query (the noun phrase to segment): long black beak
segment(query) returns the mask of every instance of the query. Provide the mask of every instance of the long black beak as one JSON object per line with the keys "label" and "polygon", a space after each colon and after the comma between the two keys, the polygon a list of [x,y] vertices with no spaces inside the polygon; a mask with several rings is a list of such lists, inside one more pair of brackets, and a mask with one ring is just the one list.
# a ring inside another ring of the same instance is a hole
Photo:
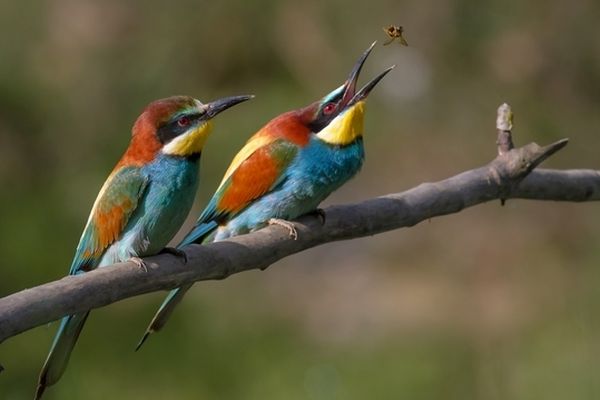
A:
{"label": "long black beak", "polygon": [[241,96],[235,96],[227,97],[213,101],[204,105],[206,111],[206,115],[208,118],[212,118],[221,112],[235,105],[253,98],[253,95],[243,95]]}
{"label": "long black beak", "polygon": [[353,105],[366,98],[372,90],[383,78],[386,75],[393,69],[395,68],[395,64],[387,69],[370,81],[359,90],[348,103],[347,106]]}
{"label": "long black beak", "polygon": [[362,68],[366,60],[371,52],[375,46],[377,42],[375,40],[371,45],[360,57],[355,64],[347,80],[344,84],[345,89],[340,106],[343,107],[353,98],[356,92],[356,87],[359,76]]}

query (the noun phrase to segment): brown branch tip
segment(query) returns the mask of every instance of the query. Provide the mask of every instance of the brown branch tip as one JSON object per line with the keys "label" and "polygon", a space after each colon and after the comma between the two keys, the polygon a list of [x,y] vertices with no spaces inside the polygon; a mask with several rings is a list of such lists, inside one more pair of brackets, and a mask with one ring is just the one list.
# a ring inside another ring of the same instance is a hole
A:
{"label": "brown branch tip", "polygon": [[514,148],[514,145],[512,140],[513,114],[511,108],[507,103],[504,103],[498,107],[497,112],[496,126],[497,132],[497,138],[498,154],[502,155]]}

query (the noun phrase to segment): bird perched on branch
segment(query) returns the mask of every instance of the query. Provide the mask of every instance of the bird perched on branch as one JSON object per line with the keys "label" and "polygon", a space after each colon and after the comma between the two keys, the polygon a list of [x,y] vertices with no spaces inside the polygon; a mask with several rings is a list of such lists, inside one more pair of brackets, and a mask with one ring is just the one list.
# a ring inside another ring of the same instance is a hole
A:
{"label": "bird perched on branch", "polygon": [[[195,226],[178,247],[193,243],[207,243],[250,232],[271,224],[284,225],[294,238],[297,232],[289,221],[307,213],[315,212],[322,201],[356,174],[363,164],[364,150],[362,137],[365,100],[373,88],[393,67],[386,70],[368,83],[357,92],[356,85],[362,66],[376,43],[373,43],[357,61],[345,83],[321,99],[303,108],[282,114],[269,122],[249,139],[233,160],[216,192],[200,216]],[[140,348],[150,334],[162,328],[175,308],[191,285],[187,285],[171,291],[155,315],[136,349]]]}
{"label": "bird perched on branch", "polygon": [[[93,207],[77,248],[70,270],[70,275],[76,275],[107,265],[132,260],[145,270],[145,266],[140,257],[148,256],[160,253],[180,228],[191,208],[198,187],[199,161],[204,144],[212,129],[211,119],[224,110],[249,99],[253,96],[237,96],[225,98],[206,104],[187,96],[177,96],[151,102],[133,125],[131,142],[125,153],[115,167],[102,187]],[[56,383],[63,374],[74,346],[89,314],[88,311],[63,318],[40,375],[35,399],[39,399],[47,387]]]}

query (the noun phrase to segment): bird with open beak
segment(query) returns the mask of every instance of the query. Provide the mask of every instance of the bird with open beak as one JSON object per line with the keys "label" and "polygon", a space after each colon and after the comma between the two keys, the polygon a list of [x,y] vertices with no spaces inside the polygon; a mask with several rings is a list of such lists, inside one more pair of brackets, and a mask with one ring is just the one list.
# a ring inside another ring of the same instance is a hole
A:
{"label": "bird with open beak", "polygon": [[[361,56],[354,66],[346,82],[319,100],[305,107],[284,113],[274,118],[253,135],[233,159],[214,195],[200,216],[195,226],[178,247],[193,243],[207,243],[254,231],[270,224],[282,225],[288,229],[291,236],[296,237],[296,230],[290,221],[304,214],[317,211],[319,204],[333,192],[358,173],[364,161],[363,130],[366,99],[373,88],[393,67],[388,68],[356,92],[358,77],[365,61],[375,45],[374,42]],[[138,345],[138,350],[150,334],[159,330],[164,326],[173,310],[192,285],[188,285],[171,291],[155,315]]]}

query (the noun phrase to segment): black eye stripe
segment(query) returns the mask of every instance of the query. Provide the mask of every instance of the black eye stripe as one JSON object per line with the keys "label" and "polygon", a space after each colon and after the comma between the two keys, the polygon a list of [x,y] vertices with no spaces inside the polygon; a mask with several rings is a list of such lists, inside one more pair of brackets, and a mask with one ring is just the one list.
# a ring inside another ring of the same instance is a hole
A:
{"label": "black eye stripe", "polygon": [[[172,119],[158,127],[157,132],[157,136],[159,140],[162,144],[165,144],[172,140],[176,137],[186,132],[191,126],[195,125],[198,120],[202,117],[202,114],[198,113],[192,114],[180,115]],[[184,116],[189,119],[189,123],[185,126],[180,126],[178,123],[179,118]]]}
{"label": "black eye stripe", "polygon": [[324,112],[326,106],[330,104],[337,107],[339,100],[335,101],[330,101],[321,105],[313,121],[308,124],[308,128],[309,127],[313,133],[318,133],[328,124],[339,114],[335,109],[328,113]]}

